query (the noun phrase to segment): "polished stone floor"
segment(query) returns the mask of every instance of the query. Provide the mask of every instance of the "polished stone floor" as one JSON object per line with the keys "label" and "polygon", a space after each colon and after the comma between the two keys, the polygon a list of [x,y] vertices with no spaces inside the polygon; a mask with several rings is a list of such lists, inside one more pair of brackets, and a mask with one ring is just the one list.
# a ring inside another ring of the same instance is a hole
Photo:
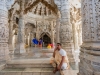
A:
{"label": "polished stone floor", "polygon": [[49,58],[52,56],[53,50],[53,49],[42,48],[38,48],[30,47],[32,48],[28,48],[24,51],[19,52],[22,54],[18,55],[10,54],[11,59],[14,59],[12,60],[17,59],[15,60],[20,59],[38,59],[42,58],[40,59]]}

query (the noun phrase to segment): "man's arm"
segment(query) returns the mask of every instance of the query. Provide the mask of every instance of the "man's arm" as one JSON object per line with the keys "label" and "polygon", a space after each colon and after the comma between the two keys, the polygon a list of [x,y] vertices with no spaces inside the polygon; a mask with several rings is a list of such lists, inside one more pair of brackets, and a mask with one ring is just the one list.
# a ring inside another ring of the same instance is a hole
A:
{"label": "man's arm", "polygon": [[55,50],[53,53],[53,57],[55,58]]}
{"label": "man's arm", "polygon": [[53,54],[54,59],[55,57],[55,51],[58,49],[56,48],[55,47]]}
{"label": "man's arm", "polygon": [[65,56],[62,56],[62,59],[59,66],[58,65],[58,70],[60,70],[62,65],[63,65],[65,58]]}

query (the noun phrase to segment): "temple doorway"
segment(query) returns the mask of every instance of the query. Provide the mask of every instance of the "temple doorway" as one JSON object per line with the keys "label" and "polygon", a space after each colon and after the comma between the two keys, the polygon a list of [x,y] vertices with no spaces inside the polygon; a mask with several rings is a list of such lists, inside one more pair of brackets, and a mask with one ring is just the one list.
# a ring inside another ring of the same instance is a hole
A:
{"label": "temple doorway", "polygon": [[51,43],[51,40],[49,36],[45,34],[43,37],[44,48],[45,46],[46,48],[48,44]]}
{"label": "temple doorway", "polygon": [[50,44],[51,43],[51,39],[48,33],[42,33],[41,38],[39,39],[43,40],[43,47],[47,47],[49,43]]}

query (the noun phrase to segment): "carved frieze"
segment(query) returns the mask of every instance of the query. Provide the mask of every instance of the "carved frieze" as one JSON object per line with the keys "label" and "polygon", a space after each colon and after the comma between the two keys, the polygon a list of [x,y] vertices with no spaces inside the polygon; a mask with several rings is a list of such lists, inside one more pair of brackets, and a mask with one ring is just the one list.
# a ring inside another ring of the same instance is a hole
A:
{"label": "carved frieze", "polygon": [[83,20],[82,18],[83,22],[83,41],[100,41],[100,32],[99,34],[100,28],[100,1],[98,0],[82,0],[82,4],[83,2],[82,7],[82,16]]}

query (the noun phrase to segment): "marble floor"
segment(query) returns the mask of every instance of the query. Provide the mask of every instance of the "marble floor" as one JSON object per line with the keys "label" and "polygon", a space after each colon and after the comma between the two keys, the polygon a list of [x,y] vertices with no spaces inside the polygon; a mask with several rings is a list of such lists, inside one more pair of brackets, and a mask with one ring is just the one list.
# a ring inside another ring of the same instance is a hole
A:
{"label": "marble floor", "polygon": [[21,51],[19,52],[22,54],[18,55],[10,54],[11,59],[15,60],[16,58],[16,60],[19,59],[38,59],[42,58],[40,59],[49,58],[52,56],[53,50],[54,49],[41,48],[36,48],[32,47],[30,48],[25,49],[27,50]]}

